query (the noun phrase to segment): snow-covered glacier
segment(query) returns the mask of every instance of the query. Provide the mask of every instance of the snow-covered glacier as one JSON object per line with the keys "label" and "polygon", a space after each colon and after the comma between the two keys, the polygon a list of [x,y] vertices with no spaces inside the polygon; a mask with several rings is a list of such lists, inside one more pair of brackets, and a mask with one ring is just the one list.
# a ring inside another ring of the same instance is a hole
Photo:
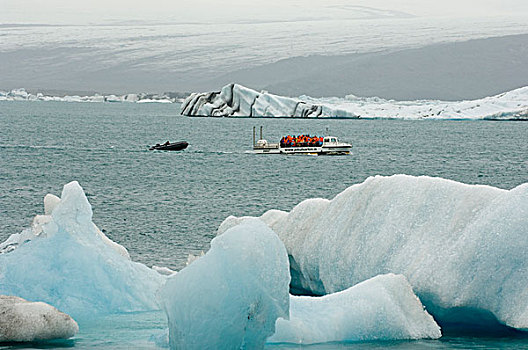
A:
{"label": "snow-covered glacier", "polygon": [[497,95],[476,100],[451,102],[434,100],[401,101],[387,100],[375,97],[358,97],[350,95],[345,98],[313,98],[306,96],[296,98],[284,97],[271,94],[265,91],[259,92],[237,84],[230,84],[225,86],[218,92],[194,93],[185,99],[181,107],[181,114],[189,116],[236,117],[283,117],[306,118],[363,118],[367,119],[376,118],[399,119],[472,119],[515,120],[528,119],[528,86]]}
{"label": "snow-covered glacier", "polygon": [[[528,183],[510,190],[478,185],[468,185],[439,178],[394,175],[390,177],[377,176],[369,178],[363,183],[351,186],[333,199],[310,199],[302,202],[288,213],[274,210],[260,217],[279,235],[288,250],[292,280],[292,289],[300,293],[322,295],[343,290],[379,274],[394,273],[404,275],[429,311],[441,324],[472,322],[495,317],[501,324],[520,329],[528,329],[528,306],[526,297],[528,293],[528,261],[525,254],[528,249]],[[245,220],[229,216],[219,228],[219,234]]]}
{"label": "snow-covered glacier", "polygon": [[212,240],[210,249],[204,256],[197,259],[181,271],[171,276],[161,291],[161,298],[168,317],[170,345],[173,349],[255,349],[263,347],[267,337],[273,334],[275,329],[275,322],[278,317],[288,318],[289,310],[289,286],[290,278],[287,251],[275,233],[259,220],[253,219],[244,222]]}
{"label": "snow-covered glacier", "polygon": [[340,342],[429,338],[434,339],[441,337],[440,328],[429,313],[425,311],[422,304],[416,296],[405,277],[401,275],[388,274],[377,276],[342,291],[320,297],[300,296],[290,296],[290,320],[278,319],[276,325],[276,333],[268,339],[268,343],[287,343],[306,344]]}
{"label": "snow-covered glacier", "polygon": [[155,297],[157,291],[166,278],[157,272],[142,264],[131,261],[125,248],[107,238],[92,221],[92,210],[83,190],[77,182],[72,182],[64,186],[61,198],[48,194],[45,199],[45,214],[36,216],[31,227],[19,234],[14,234],[0,245],[0,294],[19,296],[29,300],[43,301],[77,318],[95,314],[151,310],[160,309]]}

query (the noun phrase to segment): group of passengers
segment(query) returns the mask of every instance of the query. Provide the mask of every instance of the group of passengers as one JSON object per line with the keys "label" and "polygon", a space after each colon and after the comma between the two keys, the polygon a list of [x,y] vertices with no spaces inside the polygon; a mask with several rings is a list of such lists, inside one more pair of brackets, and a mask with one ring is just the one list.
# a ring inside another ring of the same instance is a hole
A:
{"label": "group of passengers", "polygon": [[322,146],[323,142],[323,137],[312,136],[308,135],[299,135],[295,136],[289,135],[281,138],[280,143],[281,147],[318,147]]}

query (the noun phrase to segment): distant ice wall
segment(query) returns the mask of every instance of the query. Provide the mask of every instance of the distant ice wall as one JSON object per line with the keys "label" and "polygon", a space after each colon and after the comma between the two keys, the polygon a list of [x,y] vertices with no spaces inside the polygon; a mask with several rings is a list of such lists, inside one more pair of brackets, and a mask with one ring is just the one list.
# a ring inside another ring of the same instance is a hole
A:
{"label": "distant ice wall", "polygon": [[140,94],[131,93],[123,95],[116,95],[112,94],[108,95],[102,95],[98,94],[87,96],[72,95],[60,96],[56,96],[46,95],[42,93],[29,93],[23,88],[6,91],[0,91],[0,101],[44,101],[67,102],[89,102],[98,103],[109,102],[113,103],[120,102],[143,103],[169,103],[180,102],[182,101],[181,94],[170,93],[158,94],[154,94],[138,93]]}
{"label": "distant ice wall", "polygon": [[[284,243],[290,256],[293,289],[321,295],[342,290],[374,276],[387,273],[403,274],[431,313],[440,321],[448,319],[451,309],[480,310],[491,313],[505,325],[521,329],[528,329],[528,261],[525,254],[528,249],[528,183],[508,191],[487,186],[469,185],[438,178],[396,175],[389,177],[378,176],[369,178],[363,183],[352,186],[331,200],[313,199],[304,201],[288,213],[275,211],[261,217],[279,236]],[[219,234],[227,227],[235,225],[239,219],[230,216],[219,228]]]}
{"label": "distant ice wall", "polygon": [[219,92],[193,93],[184,101],[181,107],[181,115],[192,116],[235,117],[282,117],[305,118],[374,118],[397,119],[490,119],[495,120],[528,119],[528,86],[497,95],[476,100],[452,102],[433,100],[402,101],[386,100],[377,97],[367,98],[361,98],[351,95],[344,98],[313,98],[306,96],[295,98],[284,97],[271,94],[267,92],[260,92],[235,84],[228,84]]}

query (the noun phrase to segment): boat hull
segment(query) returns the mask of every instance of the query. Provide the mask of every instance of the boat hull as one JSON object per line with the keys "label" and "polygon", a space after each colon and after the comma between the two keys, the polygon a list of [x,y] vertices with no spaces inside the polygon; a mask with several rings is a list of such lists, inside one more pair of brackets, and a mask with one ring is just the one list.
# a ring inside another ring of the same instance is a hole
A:
{"label": "boat hull", "polygon": [[188,147],[188,143],[185,141],[181,141],[179,142],[171,143],[167,145],[158,145],[150,147],[149,150],[153,150],[172,151],[179,151],[184,149]]}
{"label": "boat hull", "polygon": [[253,149],[253,153],[258,154],[282,154],[293,155],[297,154],[314,155],[345,155],[350,154],[351,147],[344,146],[340,146],[328,147],[322,146],[324,147],[266,147],[268,148],[260,147],[256,147]]}

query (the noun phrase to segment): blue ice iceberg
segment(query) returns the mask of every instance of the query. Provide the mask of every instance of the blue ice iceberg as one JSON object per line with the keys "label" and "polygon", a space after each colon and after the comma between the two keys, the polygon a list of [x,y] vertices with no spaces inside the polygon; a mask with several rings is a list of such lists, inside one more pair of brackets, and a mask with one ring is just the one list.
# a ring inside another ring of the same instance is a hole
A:
{"label": "blue ice iceberg", "polygon": [[267,338],[274,333],[275,322],[278,317],[288,318],[289,302],[289,267],[286,249],[275,233],[259,220],[254,219],[246,221],[212,240],[210,250],[178,273],[171,276],[160,292],[169,323],[170,345],[172,349],[257,349],[263,347]]}
{"label": "blue ice iceberg", "polygon": [[401,275],[388,274],[377,276],[343,291],[319,297],[299,296],[291,296],[290,303],[290,320],[278,319],[276,325],[276,333],[268,339],[268,343],[287,343],[308,344],[334,342],[345,342],[358,341],[439,338],[441,334],[440,329],[432,317],[423,309],[423,305],[415,295],[405,277]]}
{"label": "blue ice iceberg", "polygon": [[77,318],[98,313],[127,312],[160,309],[154,295],[166,278],[146,266],[131,261],[125,248],[107,238],[92,221],[92,212],[91,207],[82,189],[76,181],[65,185],[60,199],[49,197],[45,200],[46,214],[35,218],[32,228],[12,236],[0,246],[0,294],[15,295],[31,300],[44,301]]}
{"label": "blue ice iceberg", "polygon": [[[263,215],[262,219],[279,235],[289,253],[292,278],[292,288],[299,292],[320,295],[341,291],[379,274],[394,273],[404,275],[427,308],[440,323],[455,321],[476,322],[471,316],[491,314],[504,325],[521,329],[528,329],[528,261],[525,256],[528,249],[528,183],[508,191],[488,186],[469,185],[438,178],[396,175],[391,177],[373,176],[363,183],[352,186],[331,200],[312,199],[302,202],[289,213],[274,211],[273,215]],[[239,220],[230,216],[219,228],[219,234],[227,227],[235,225]]]}

